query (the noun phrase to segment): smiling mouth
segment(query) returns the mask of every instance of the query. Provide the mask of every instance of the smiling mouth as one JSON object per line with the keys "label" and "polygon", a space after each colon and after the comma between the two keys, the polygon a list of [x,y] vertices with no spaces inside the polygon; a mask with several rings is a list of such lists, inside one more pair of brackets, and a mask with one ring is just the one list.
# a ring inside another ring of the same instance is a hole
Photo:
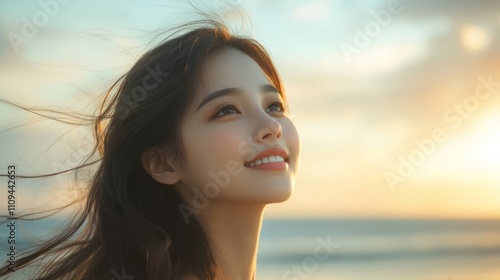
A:
{"label": "smiling mouth", "polygon": [[255,161],[251,162],[244,163],[244,166],[248,167],[252,167],[270,164],[275,163],[283,163],[283,162],[288,164],[289,162],[289,157],[284,158],[280,156],[276,155],[277,156],[270,156],[264,157]]}
{"label": "smiling mouth", "polygon": [[262,165],[269,165],[267,166],[276,165],[283,165],[283,164],[287,165],[289,156],[289,154],[286,149],[278,145],[269,147],[258,154],[248,161],[244,163],[244,166],[249,167],[254,167]]}

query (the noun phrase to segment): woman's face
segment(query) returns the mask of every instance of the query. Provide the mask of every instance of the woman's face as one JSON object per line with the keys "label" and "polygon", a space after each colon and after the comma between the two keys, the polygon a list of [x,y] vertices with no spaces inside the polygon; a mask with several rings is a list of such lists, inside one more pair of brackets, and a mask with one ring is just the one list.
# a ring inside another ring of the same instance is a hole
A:
{"label": "woman's face", "polygon": [[[197,196],[198,201],[203,196],[213,201],[262,204],[285,201],[291,195],[298,166],[300,149],[300,140],[297,130],[289,118],[288,109],[283,110],[282,104],[286,107],[286,101],[274,90],[271,82],[257,63],[243,52],[230,48],[213,55],[207,60],[204,70],[204,83],[197,93],[197,97],[189,110],[182,127],[182,134],[186,151],[186,164],[179,172],[180,182],[175,185],[185,198],[192,199]],[[266,170],[249,167],[244,165],[263,151],[277,146],[288,152],[287,164],[280,163],[284,167],[277,170]],[[223,94],[214,99],[214,92],[234,87],[238,93]]]}

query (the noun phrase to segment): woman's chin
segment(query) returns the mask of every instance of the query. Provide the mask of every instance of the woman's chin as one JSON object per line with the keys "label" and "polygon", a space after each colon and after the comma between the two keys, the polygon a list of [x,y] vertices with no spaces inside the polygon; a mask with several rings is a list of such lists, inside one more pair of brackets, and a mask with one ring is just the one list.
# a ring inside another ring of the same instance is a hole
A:
{"label": "woman's chin", "polygon": [[261,193],[260,195],[260,199],[262,204],[268,204],[279,203],[287,201],[291,196],[293,192],[293,185],[291,186],[274,186],[266,191],[265,193]]}

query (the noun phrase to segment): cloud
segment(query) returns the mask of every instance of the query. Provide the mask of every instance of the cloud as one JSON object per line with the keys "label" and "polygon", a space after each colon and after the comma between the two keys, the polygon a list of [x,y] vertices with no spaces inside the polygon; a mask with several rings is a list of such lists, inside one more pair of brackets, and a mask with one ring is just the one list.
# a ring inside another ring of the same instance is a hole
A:
{"label": "cloud", "polygon": [[307,2],[301,5],[297,5],[292,8],[290,15],[293,20],[299,22],[314,22],[314,23],[327,21],[331,17],[330,8],[327,1],[319,0]]}

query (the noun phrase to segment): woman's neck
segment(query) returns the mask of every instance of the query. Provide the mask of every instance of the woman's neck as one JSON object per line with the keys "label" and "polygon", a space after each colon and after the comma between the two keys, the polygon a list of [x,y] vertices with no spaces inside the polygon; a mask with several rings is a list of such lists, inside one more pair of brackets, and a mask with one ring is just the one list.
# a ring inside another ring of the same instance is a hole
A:
{"label": "woman's neck", "polygon": [[200,211],[198,217],[206,229],[210,239],[213,244],[213,253],[216,260],[227,278],[233,280],[251,280],[255,279],[258,244],[265,204],[258,205],[252,204],[237,204],[229,203],[211,202],[208,207]]}

